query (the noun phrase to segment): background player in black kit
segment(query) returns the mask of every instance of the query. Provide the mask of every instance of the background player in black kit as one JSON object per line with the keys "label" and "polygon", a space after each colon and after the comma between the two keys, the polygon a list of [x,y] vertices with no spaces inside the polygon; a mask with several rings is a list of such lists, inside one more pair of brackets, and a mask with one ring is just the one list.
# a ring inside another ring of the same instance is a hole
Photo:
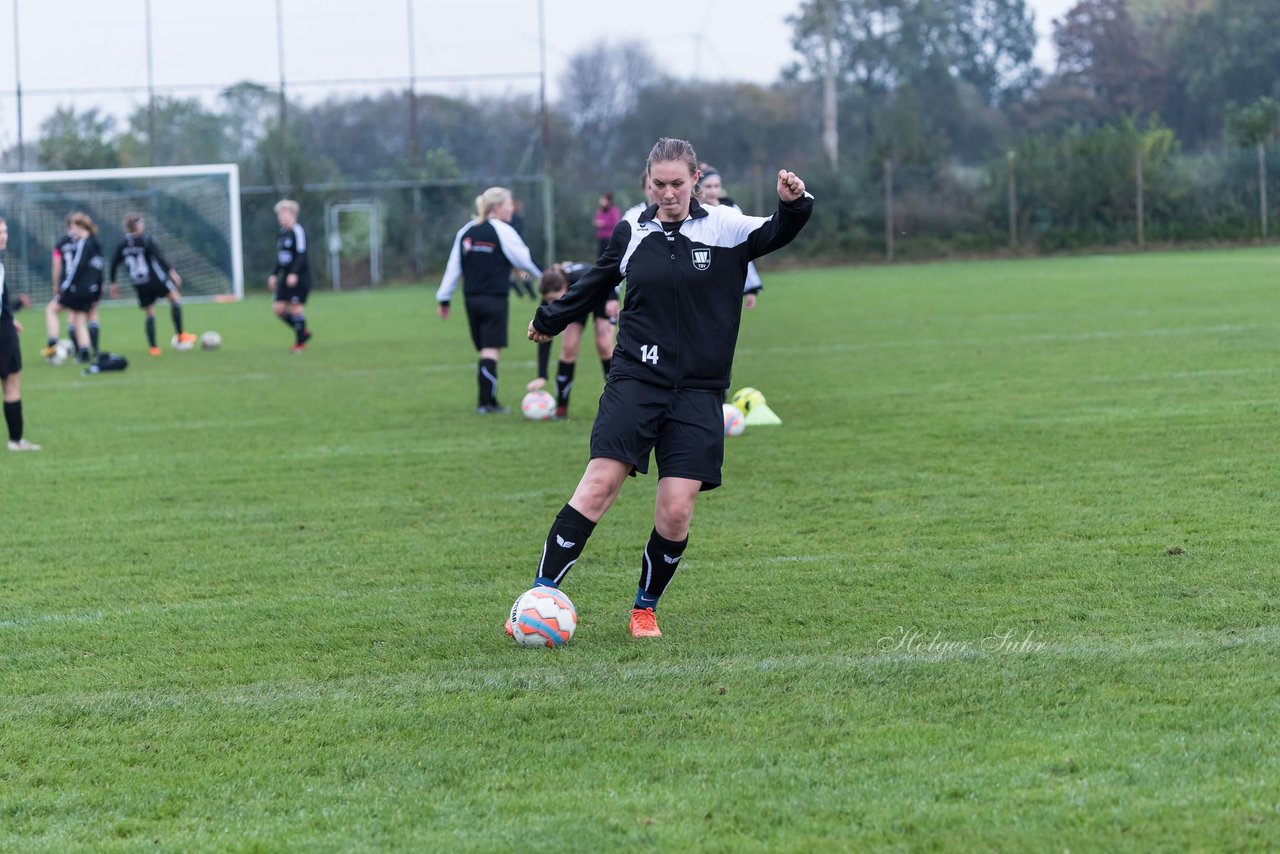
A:
{"label": "background player in black kit", "polygon": [[[573,318],[562,333],[561,352],[556,374],[556,408],[554,418],[559,419],[566,417],[582,337],[588,322],[594,318],[594,330],[596,349],[607,382],[614,347],[613,333],[619,310],[619,294],[616,289],[608,293],[579,317]],[[567,261],[552,266],[545,271],[539,286],[544,304],[549,304],[562,296],[591,266],[583,263]],[[538,376],[526,386],[528,391],[541,390],[547,383],[551,345],[550,341],[538,343]]]}
{"label": "background player in black kit", "polygon": [[543,275],[533,260],[526,244],[509,223],[514,211],[512,195],[505,187],[491,187],[476,198],[476,216],[457,232],[444,274],[436,295],[439,317],[448,318],[452,296],[461,280],[472,342],[479,355],[477,370],[478,414],[498,414],[510,411],[497,401],[498,363],[501,348],[508,346],[509,280],[512,267],[522,269],[538,279]]}
{"label": "background player in black kit", "polygon": [[590,461],[570,501],[560,510],[545,541],[534,584],[557,587],[579,557],[597,522],[613,503],[628,475],[647,472],[652,451],[659,469],[654,527],[642,556],[640,579],[629,626],[633,637],[660,637],[655,612],[658,599],[674,575],[685,548],[697,493],[720,485],[724,440],[721,400],[729,379],[741,316],[743,283],[748,261],[788,244],[808,221],[813,202],[800,177],[783,169],[777,174],[778,210],[769,218],[749,217],[726,207],[703,208],[692,197],[699,175],[697,156],[688,141],[663,138],[650,151],[647,171],[658,202],[635,218],[620,222],[599,261],[559,300],[536,311],[527,335],[536,342],[548,341],[595,300],[626,278],[627,286],[611,371],[592,431]]}
{"label": "background player in black kit", "polygon": [[[23,438],[24,424],[20,390],[21,355],[18,334],[20,327],[14,319],[10,294],[5,290],[5,273],[3,263],[0,263],[0,385],[3,391],[3,411],[8,433],[8,450],[13,451],[39,451],[41,447]],[[0,216],[0,252],[7,247],[8,227],[5,219]],[[29,304],[29,299],[25,295],[17,301],[21,305]]]}
{"label": "background player in black kit", "polygon": [[283,199],[274,206],[279,226],[277,241],[277,255],[275,271],[268,278],[268,288],[273,291],[273,312],[295,332],[295,342],[290,351],[297,353],[305,351],[307,342],[313,335],[306,325],[305,306],[311,286],[307,249],[308,245],[305,231],[298,221],[300,206],[295,200]]}
{"label": "background player in black kit", "polygon": [[[724,194],[721,173],[706,164],[700,164],[702,175],[699,184],[702,194],[701,202],[705,205],[718,205],[723,204],[741,210],[731,197]],[[762,291],[762,281],[754,264],[749,262],[744,287],[744,307],[749,310],[755,307],[758,296]]]}
{"label": "background player in black kit", "polygon": [[97,227],[89,216],[81,212],[73,212],[68,219],[69,234],[58,246],[57,252],[60,258],[61,279],[56,286],[54,297],[46,308],[47,347],[41,353],[49,357],[55,350],[59,328],[58,312],[66,309],[70,314],[70,325],[77,348],[77,360],[86,364],[90,359],[90,348],[97,350],[97,322],[93,322],[94,332],[91,338],[89,324],[100,298],[105,264],[97,237]]}
{"label": "background player in black kit", "polygon": [[145,222],[141,214],[131,213],[124,216],[123,225],[126,236],[114,253],[109,272],[109,287],[113,299],[119,295],[116,280],[118,268],[123,264],[135,289],[140,307],[146,311],[145,331],[151,356],[159,356],[162,352],[157,345],[155,326],[155,302],[162,297],[169,299],[172,320],[178,343],[185,345],[193,344],[197,336],[184,331],[180,289],[182,278],[165,260],[158,247],[148,234],[144,234]]}

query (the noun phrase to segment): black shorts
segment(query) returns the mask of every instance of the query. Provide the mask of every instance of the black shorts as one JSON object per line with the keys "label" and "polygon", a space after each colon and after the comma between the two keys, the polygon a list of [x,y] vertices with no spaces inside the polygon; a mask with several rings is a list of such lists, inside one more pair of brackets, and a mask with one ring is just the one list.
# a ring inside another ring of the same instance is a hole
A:
{"label": "black shorts", "polygon": [[12,317],[4,317],[0,322],[0,380],[21,371],[22,365],[19,338]]}
{"label": "black shorts", "polygon": [[95,307],[100,298],[100,292],[96,290],[87,294],[72,290],[59,291],[56,299],[63,307],[71,311],[88,313]]}
{"label": "black shorts", "polygon": [[274,302],[281,302],[293,305],[305,305],[311,288],[309,284],[299,284],[291,287],[283,285],[283,276],[277,285],[273,299]]}
{"label": "black shorts", "polygon": [[467,297],[465,303],[472,341],[476,350],[487,348],[506,348],[508,343],[509,301],[505,295],[501,297]]}
{"label": "black shorts", "polygon": [[601,457],[620,460],[633,466],[632,474],[647,473],[650,452],[654,450],[660,477],[678,477],[702,481],[702,491],[720,486],[724,449],[722,395],[721,391],[665,388],[648,384],[630,377],[615,377],[605,385],[592,431],[590,449],[591,459]]}
{"label": "black shorts", "polygon": [[153,282],[142,285],[134,285],[137,296],[139,306],[145,308],[151,306],[160,299],[169,297],[170,293],[170,289],[168,285],[161,283],[156,283]]}

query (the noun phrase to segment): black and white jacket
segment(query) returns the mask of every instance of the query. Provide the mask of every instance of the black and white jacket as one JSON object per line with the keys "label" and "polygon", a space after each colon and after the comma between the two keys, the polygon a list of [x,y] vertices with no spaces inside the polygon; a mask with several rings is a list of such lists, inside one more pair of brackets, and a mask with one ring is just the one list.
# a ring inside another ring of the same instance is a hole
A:
{"label": "black and white jacket", "polygon": [[59,244],[63,265],[63,280],[59,287],[60,291],[74,294],[84,298],[98,299],[101,291],[105,265],[101,249],[96,237],[88,236],[80,240],[71,238]]}
{"label": "black and white jacket", "polygon": [[10,295],[5,291],[5,269],[3,263],[0,261],[0,323],[6,322],[11,323],[12,321],[13,307],[17,302],[11,303]]}
{"label": "black and white jacket", "polygon": [[115,283],[119,266],[124,265],[132,284],[139,287],[149,284],[164,285],[172,290],[172,285],[169,274],[169,265],[154,242],[148,234],[129,234],[117,247],[110,266],[109,279]]}
{"label": "black and white jacket", "polygon": [[439,303],[448,305],[460,280],[464,282],[464,297],[507,297],[511,268],[515,267],[526,271],[536,278],[541,278],[542,273],[533,259],[528,247],[515,229],[505,221],[494,217],[481,222],[471,221],[457,232],[436,298]]}
{"label": "black and white jacket", "polygon": [[277,278],[281,288],[286,286],[285,278],[290,274],[297,274],[297,287],[310,288],[312,283],[309,269],[307,236],[302,225],[295,222],[290,228],[279,228],[277,240],[277,259],[274,274]]}
{"label": "black and white jacket", "polygon": [[728,387],[741,316],[743,289],[749,261],[787,245],[796,236],[811,216],[813,197],[808,193],[793,202],[779,202],[778,210],[769,218],[751,217],[727,206],[703,207],[691,199],[690,216],[670,235],[656,219],[657,205],[649,207],[637,219],[623,219],[615,229],[609,245],[596,264],[561,299],[536,311],[532,326],[543,334],[559,334],[569,321],[625,277],[627,284],[610,378],[631,377],[662,387],[722,390]]}

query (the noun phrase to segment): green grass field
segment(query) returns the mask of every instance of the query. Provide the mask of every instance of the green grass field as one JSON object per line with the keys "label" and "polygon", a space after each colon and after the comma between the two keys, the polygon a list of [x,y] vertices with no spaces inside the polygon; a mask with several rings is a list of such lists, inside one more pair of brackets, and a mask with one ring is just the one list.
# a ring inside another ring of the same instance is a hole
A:
{"label": "green grass field", "polygon": [[[91,377],[40,363],[38,316],[26,317],[24,394],[29,436],[46,450],[3,457],[3,548],[0,559],[0,850],[404,850],[434,851],[1275,850],[1280,844],[1276,499],[1280,499],[1280,252],[1269,249],[766,273],[766,296],[743,325],[734,384],[759,387],[785,423],[730,440],[723,488],[700,499],[686,561],[661,606],[662,641],[634,642],[625,625],[652,516],[654,477],[629,482],[567,581],[582,620],[572,645],[555,652],[514,648],[499,632],[510,602],[529,584],[548,525],[580,477],[601,377],[584,358],[569,422],[474,415],[474,361],[461,312],[441,324],[426,286],[314,299],[312,351],[296,357],[265,299],[188,308],[189,327],[223,333],[223,350],[147,357],[136,308],[104,311],[104,346],[131,357],[126,373]],[[514,345],[501,365],[505,403],[533,374],[527,302],[513,304]]]}

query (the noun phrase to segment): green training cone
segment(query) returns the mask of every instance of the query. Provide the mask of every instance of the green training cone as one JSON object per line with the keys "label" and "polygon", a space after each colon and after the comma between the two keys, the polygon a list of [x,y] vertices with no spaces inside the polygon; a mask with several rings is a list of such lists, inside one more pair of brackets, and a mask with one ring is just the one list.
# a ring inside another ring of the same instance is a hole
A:
{"label": "green training cone", "polygon": [[751,407],[745,418],[745,424],[749,426],[781,425],[782,421],[765,402],[759,402]]}

